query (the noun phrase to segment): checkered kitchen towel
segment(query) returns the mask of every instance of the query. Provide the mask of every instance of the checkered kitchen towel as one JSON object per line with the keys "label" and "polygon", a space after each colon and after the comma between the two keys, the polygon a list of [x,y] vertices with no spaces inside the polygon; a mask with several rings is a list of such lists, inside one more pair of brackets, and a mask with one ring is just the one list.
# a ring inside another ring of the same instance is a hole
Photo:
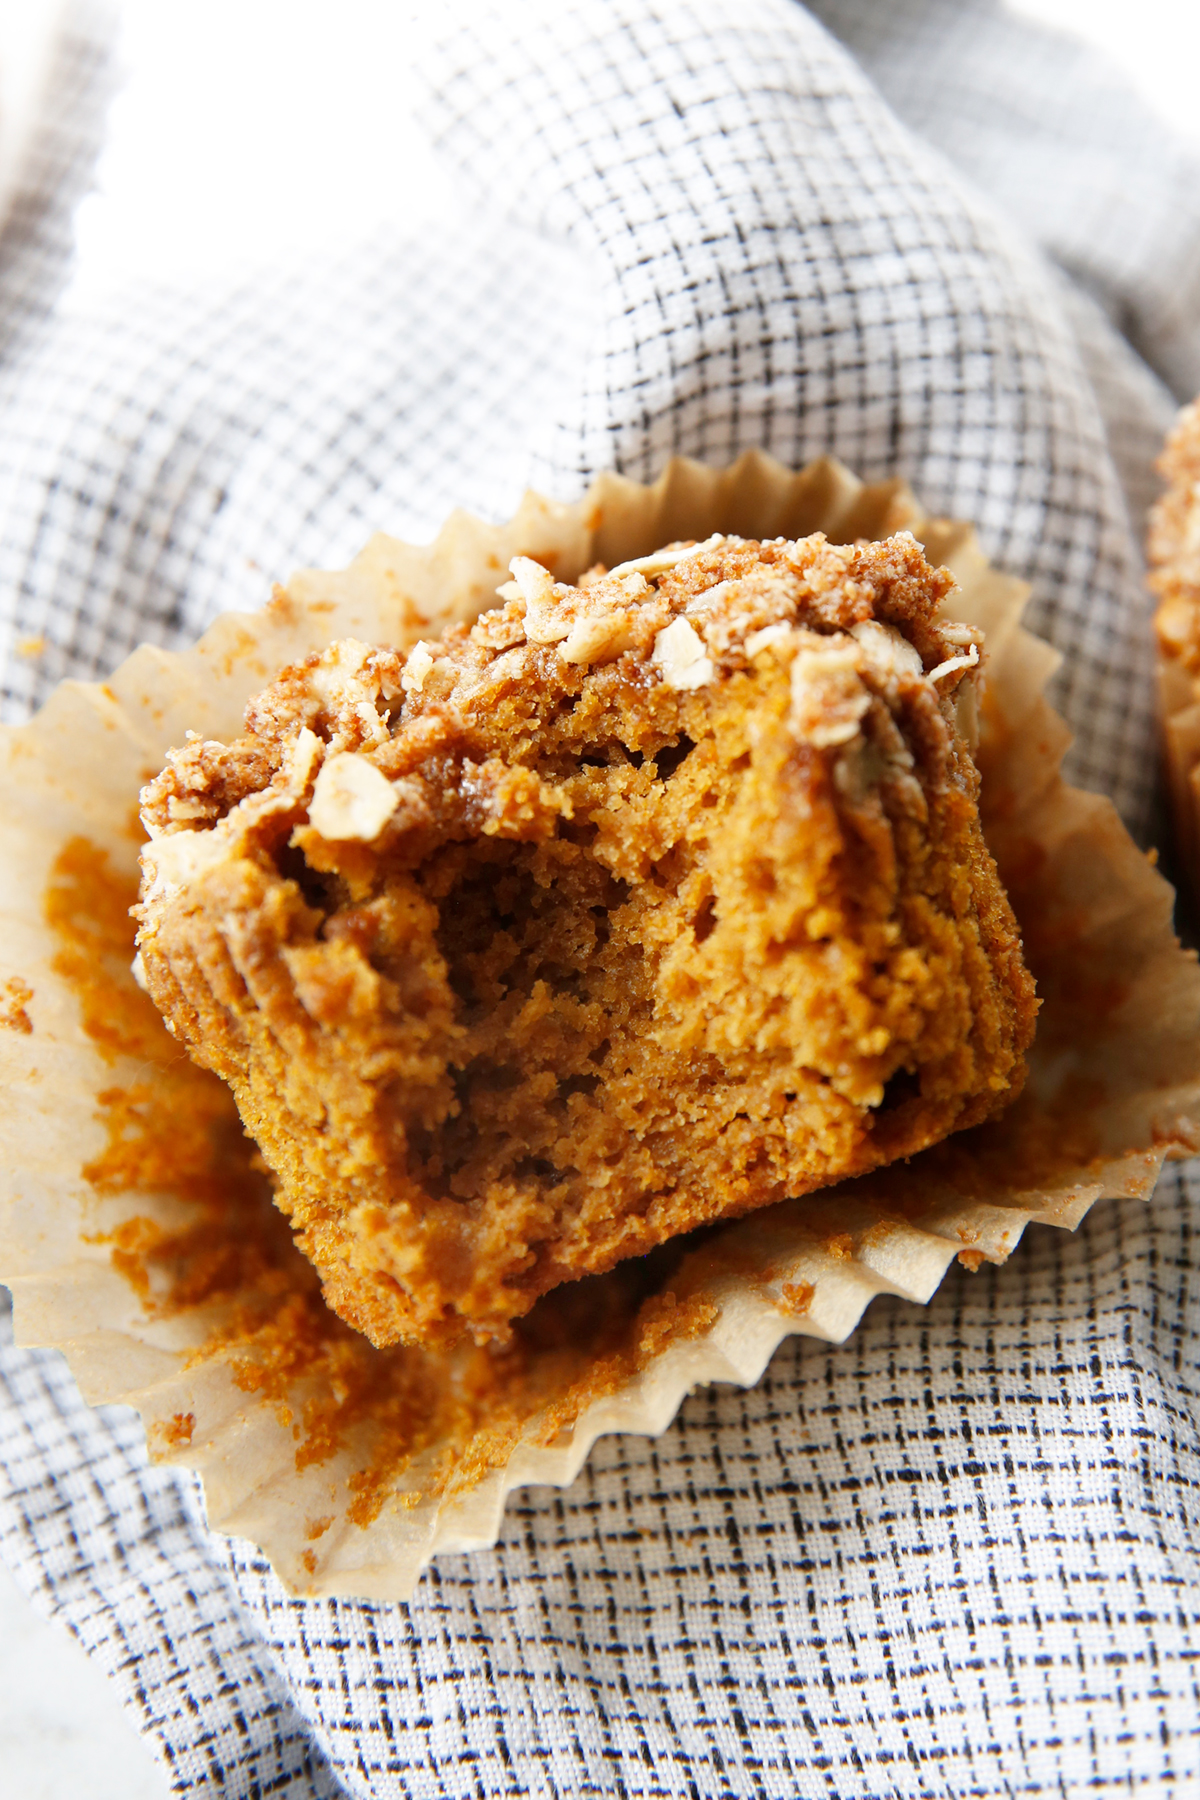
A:
{"label": "checkered kitchen towel", "polygon": [[[978,0],[822,0],[815,10],[780,0],[525,0],[519,6],[443,8],[428,61],[430,127],[462,179],[462,212],[413,243],[381,236],[337,263],[277,271],[235,290],[137,293],[86,317],[49,308],[62,216],[89,156],[88,96],[103,89],[102,28],[79,10],[64,67],[76,98],[0,255],[0,301],[14,319],[0,371],[0,605],[5,633],[48,639],[38,664],[7,658],[3,703],[19,718],[64,674],[102,674],[140,639],[186,643],[224,606],[258,603],[272,574],[347,559],[372,527],[419,536],[456,504],[505,517],[527,481],[570,498],[602,467],[650,477],[674,451],[721,463],[754,444],[795,465],[830,450],[867,477],[904,474],[931,508],[976,520],[992,559],[1034,582],[1033,623],[1066,654],[1059,696],[1077,732],[1074,777],[1112,793],[1136,830],[1147,824],[1153,759],[1150,676],[1135,527],[1150,490],[1145,469],[1177,395],[1200,383],[1200,181],[1096,60]],[[0,1543],[18,1578],[105,1666],[181,1794],[368,1796],[933,1796],[1195,1792],[1200,1778],[1200,1257],[1191,1222],[1197,1179],[1187,1168],[1165,1176],[1152,1203],[1102,1203],[1075,1236],[1036,1228],[1003,1270],[953,1271],[927,1310],[878,1299],[844,1349],[791,1340],[756,1389],[694,1395],[661,1440],[605,1439],[572,1489],[520,1495],[496,1550],[440,1559],[409,1606],[290,1600],[251,1549],[209,1535],[194,1482],[149,1466],[131,1414],[84,1409],[57,1354],[2,1352]]]}

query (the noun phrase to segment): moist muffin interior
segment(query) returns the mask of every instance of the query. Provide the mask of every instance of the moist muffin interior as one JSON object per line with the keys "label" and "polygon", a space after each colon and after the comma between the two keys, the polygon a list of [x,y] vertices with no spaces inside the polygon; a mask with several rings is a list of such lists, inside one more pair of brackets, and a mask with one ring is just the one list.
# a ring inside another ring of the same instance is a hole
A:
{"label": "moist muffin interior", "polygon": [[191,741],[143,795],[148,832],[139,939],[142,976],[172,1031],[227,1080],[276,1180],[278,1196],[336,1311],[377,1343],[501,1337],[544,1291],[690,1230],[903,1157],[1004,1107],[1020,1087],[1036,1009],[1013,918],[979,829],[976,773],[957,723],[974,693],[976,636],[937,617],[952,582],[903,534],[874,546],[711,539],[566,585],[520,558],[502,607],[406,654],[346,641],[290,670],[248,707],[246,735],[231,745]]}

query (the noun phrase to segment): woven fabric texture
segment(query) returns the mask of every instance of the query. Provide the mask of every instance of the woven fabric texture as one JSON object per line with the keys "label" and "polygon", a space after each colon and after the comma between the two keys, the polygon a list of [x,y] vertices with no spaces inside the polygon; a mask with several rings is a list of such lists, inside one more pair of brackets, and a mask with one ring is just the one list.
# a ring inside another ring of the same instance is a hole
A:
{"label": "woven fabric texture", "polygon": [[[1095,62],[980,0],[820,0],[821,17],[786,0],[527,0],[517,9],[463,3],[427,15],[427,125],[461,179],[462,209],[427,242],[379,237],[356,254],[189,293],[138,292],[88,314],[55,311],[69,213],[93,156],[107,65],[104,16],[76,12],[71,66],[93,104],[48,101],[47,160],[16,256],[0,239],[0,597],[5,717],[22,719],[62,676],[102,676],[141,639],[176,647],[298,564],[345,562],[373,528],[424,537],[454,505],[504,518],[527,483],[571,499],[604,467],[647,479],[678,451],[718,464],[755,445],[794,465],[831,451],[867,478],[903,474],[930,508],[975,521],[991,558],[1034,584],[1031,623],[1065,653],[1056,697],[1077,732],[1072,777],[1113,795],[1135,832],[1149,825],[1154,763],[1150,658],[1137,538],[1153,445],[1197,364],[1195,172]],[[927,1310],[878,1300],[841,1350],[793,1339],[755,1389],[694,1395],[661,1440],[602,1440],[573,1489],[519,1495],[496,1550],[441,1559],[408,1607],[291,1600],[249,1546],[210,1535],[193,1481],[149,1465],[132,1415],[84,1408],[57,1354],[4,1348],[0,1384],[0,1548],[26,1589],[99,1657],[180,1794],[366,1796],[930,1796],[1193,1792],[1200,1777],[1200,1460],[1195,1175],[1168,1175],[1150,1204],[1103,1202],[1073,1236],[1039,1228],[1001,1270],[953,1271]]]}

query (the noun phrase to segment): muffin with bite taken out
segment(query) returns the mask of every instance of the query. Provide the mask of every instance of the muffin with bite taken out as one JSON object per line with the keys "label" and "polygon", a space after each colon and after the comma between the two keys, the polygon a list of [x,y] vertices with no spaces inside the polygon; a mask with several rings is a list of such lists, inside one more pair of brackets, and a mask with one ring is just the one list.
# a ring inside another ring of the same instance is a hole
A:
{"label": "muffin with bite taken out", "polygon": [[668,1238],[907,1156],[1004,1108],[1021,1088],[1037,1008],[1015,921],[982,836],[969,740],[981,654],[980,635],[941,616],[954,583],[902,532],[877,544],[712,537],[561,584],[530,558],[516,557],[498,608],[406,653],[344,640],[288,669],[247,707],[245,735],[230,744],[192,739],[146,789],[138,969],[168,1025],[195,1059],[227,1080],[331,1307],[377,1344],[500,1339],[548,1288],[643,1253]]}

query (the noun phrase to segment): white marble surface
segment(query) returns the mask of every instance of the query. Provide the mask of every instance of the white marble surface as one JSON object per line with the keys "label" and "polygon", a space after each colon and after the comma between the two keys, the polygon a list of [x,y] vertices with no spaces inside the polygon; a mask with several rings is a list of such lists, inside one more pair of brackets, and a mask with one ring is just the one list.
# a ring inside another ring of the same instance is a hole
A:
{"label": "white marble surface", "polygon": [[66,1630],[38,1616],[0,1563],[0,1792],[5,1800],[165,1800],[170,1790],[165,1776],[125,1717],[105,1678]]}

